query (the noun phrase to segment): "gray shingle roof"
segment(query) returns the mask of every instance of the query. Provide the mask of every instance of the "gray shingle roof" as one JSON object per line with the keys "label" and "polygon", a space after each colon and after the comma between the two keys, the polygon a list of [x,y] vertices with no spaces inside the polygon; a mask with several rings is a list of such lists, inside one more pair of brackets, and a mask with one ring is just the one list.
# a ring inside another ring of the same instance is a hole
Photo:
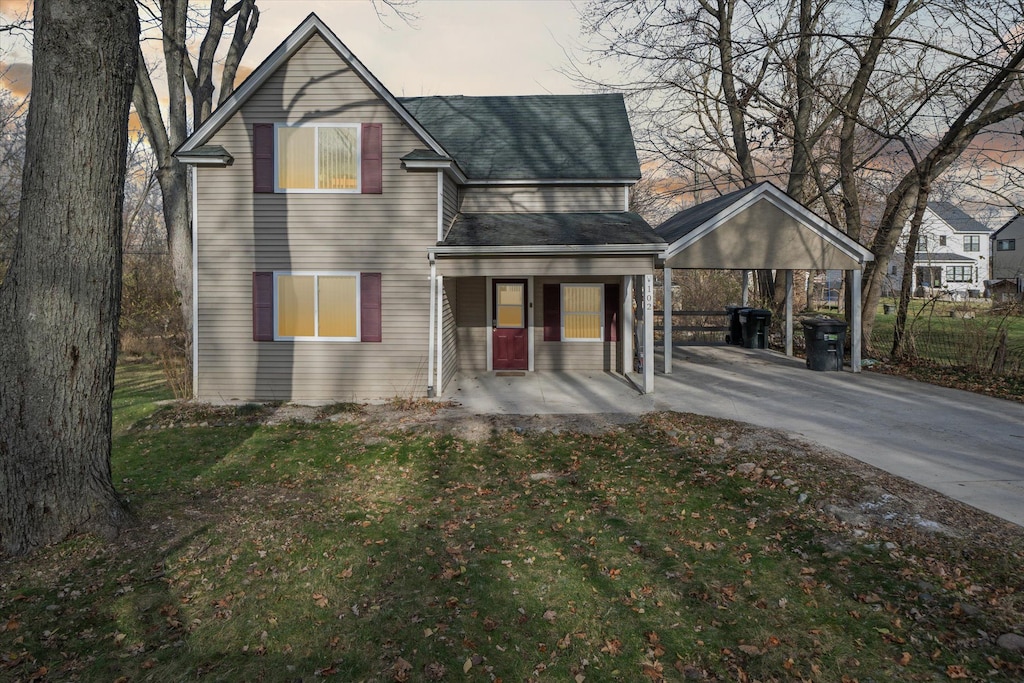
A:
{"label": "gray shingle roof", "polygon": [[947,252],[919,252],[915,254],[916,265],[925,265],[929,263],[950,263],[954,262],[975,263],[976,259],[968,256]]}
{"label": "gray shingle roof", "polygon": [[494,213],[458,214],[441,246],[507,247],[512,246],[579,246],[648,244],[657,247],[664,246],[664,242],[644,219],[635,213],[611,212],[607,213]]}
{"label": "gray shingle roof", "polygon": [[556,95],[479,97],[445,96],[397,98],[411,115],[438,141],[472,180],[525,180],[640,179],[640,169],[622,96],[618,94]]}
{"label": "gray shingle roof", "polygon": [[937,216],[950,225],[955,232],[966,232],[973,233],[975,232],[986,233],[990,232],[989,228],[964,212],[963,210],[949,202],[940,201],[938,202],[931,202],[927,205]]}
{"label": "gray shingle roof", "polygon": [[691,232],[721,211],[744,196],[760,187],[764,183],[758,183],[701,203],[679,212],[658,226],[655,231],[664,238],[668,243],[672,243]]}

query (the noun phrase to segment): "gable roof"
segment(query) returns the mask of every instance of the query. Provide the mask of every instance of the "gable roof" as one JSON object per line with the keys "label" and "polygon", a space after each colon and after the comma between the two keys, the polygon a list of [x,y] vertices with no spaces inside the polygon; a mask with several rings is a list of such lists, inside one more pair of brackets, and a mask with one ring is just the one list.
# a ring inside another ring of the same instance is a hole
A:
{"label": "gable roof", "polygon": [[490,213],[458,214],[443,242],[439,243],[439,253],[474,249],[511,248],[545,250],[551,247],[583,247],[615,247],[617,251],[641,251],[658,253],[665,247],[664,241],[641,216],[630,212],[607,212],[600,213]]}
{"label": "gable roof", "polygon": [[995,240],[1000,233],[1004,230],[1015,224],[1017,221],[1024,220],[1024,215],[1017,215],[1012,218],[1003,225],[993,232],[991,234],[989,238]]}
{"label": "gable roof", "polygon": [[989,228],[970,216],[961,209],[950,202],[940,201],[936,202],[929,202],[928,207],[938,217],[949,225],[955,232],[984,233],[990,233]]}
{"label": "gable roof", "polygon": [[212,136],[236,113],[251,95],[270,78],[279,67],[290,59],[313,35],[318,34],[339,54],[377,95],[410,127],[433,152],[444,157],[449,156],[442,147],[421,124],[404,109],[398,101],[372,73],[368,70],[315,13],[311,13],[249,76],[235,91],[175,152],[175,156],[187,156],[207,143]]}
{"label": "gable roof", "polygon": [[399,98],[399,102],[440,142],[471,181],[562,180],[590,181],[597,180],[632,182],[640,178],[640,169],[622,95],[617,94],[578,95],[492,96],[486,97],[442,96]]}
{"label": "gable roof", "polygon": [[[655,231],[665,239],[668,244],[664,257],[667,261],[753,206],[759,202],[765,201],[820,237],[825,242],[846,256],[861,264],[875,259],[869,250],[793,199],[770,182],[765,181],[735,191],[679,212],[658,226]],[[756,263],[748,267],[758,267]],[[751,237],[756,240],[756,233]]]}

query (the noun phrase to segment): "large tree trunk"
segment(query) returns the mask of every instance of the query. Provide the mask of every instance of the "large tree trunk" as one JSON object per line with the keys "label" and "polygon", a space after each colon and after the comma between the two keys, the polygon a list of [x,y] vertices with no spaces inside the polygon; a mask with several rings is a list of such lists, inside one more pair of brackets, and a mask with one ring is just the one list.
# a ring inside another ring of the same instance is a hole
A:
{"label": "large tree trunk", "polygon": [[29,113],[19,232],[10,269],[0,289],[0,479],[0,548],[9,553],[22,553],[82,531],[116,532],[128,516],[113,487],[110,463],[111,415],[120,297],[121,237],[128,115],[139,42],[139,21],[133,0],[36,0],[33,57],[33,90]]}

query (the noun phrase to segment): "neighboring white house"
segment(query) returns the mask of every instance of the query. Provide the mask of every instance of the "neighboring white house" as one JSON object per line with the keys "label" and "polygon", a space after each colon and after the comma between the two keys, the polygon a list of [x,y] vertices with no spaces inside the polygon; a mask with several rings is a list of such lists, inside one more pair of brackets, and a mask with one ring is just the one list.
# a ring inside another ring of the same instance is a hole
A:
{"label": "neighboring white house", "polygon": [[[989,273],[989,228],[949,202],[934,202],[928,204],[923,217],[915,258],[912,291],[913,296],[932,296],[945,293],[954,298],[981,297],[984,292],[984,283]],[[898,292],[901,285],[904,257],[909,231],[909,223],[904,230],[890,266],[889,281],[893,291]]]}

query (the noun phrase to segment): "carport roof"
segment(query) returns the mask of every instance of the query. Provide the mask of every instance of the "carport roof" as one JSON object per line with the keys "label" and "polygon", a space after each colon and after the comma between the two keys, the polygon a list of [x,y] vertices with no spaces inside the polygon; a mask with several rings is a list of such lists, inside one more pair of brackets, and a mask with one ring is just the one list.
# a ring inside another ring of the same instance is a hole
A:
{"label": "carport roof", "polygon": [[859,269],[874,257],[869,250],[767,181],[730,193],[682,211],[661,224],[655,231],[669,243],[664,258],[667,267],[710,269],[843,269]]}

